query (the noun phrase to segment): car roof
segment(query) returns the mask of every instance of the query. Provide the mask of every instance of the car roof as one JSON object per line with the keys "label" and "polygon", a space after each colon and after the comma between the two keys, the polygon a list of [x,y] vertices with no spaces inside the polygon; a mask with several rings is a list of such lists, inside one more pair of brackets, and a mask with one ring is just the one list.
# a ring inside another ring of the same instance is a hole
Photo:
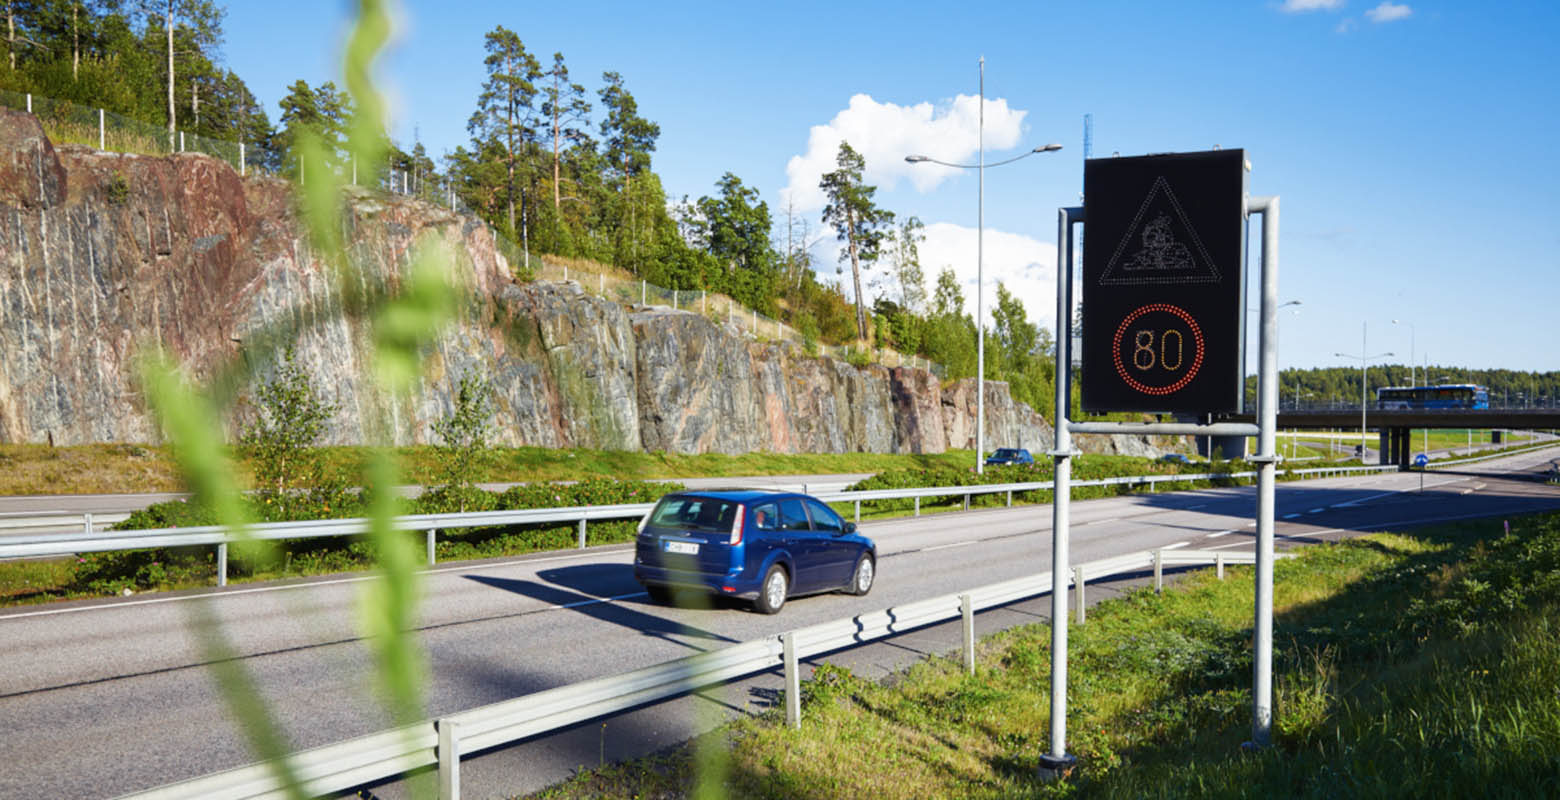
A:
{"label": "car roof", "polygon": [[667,495],[667,497],[703,497],[721,499],[746,504],[759,500],[763,500],[787,497],[802,497],[807,496],[793,492],[775,492],[755,490],[688,490]]}

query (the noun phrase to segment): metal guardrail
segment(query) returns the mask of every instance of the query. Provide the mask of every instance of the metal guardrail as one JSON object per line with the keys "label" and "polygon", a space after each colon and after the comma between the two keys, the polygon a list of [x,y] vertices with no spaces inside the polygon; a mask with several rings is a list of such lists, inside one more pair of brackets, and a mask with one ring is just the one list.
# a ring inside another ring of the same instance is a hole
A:
{"label": "metal guardrail", "polygon": [[[146,530],[13,535],[0,538],[0,559],[169,547],[218,546],[218,585],[226,585],[226,546],[246,538],[220,525]],[[577,523],[577,547],[585,548],[588,521],[637,518],[652,510],[654,503],[633,504],[416,515],[394,517],[393,526],[399,530],[426,532],[427,563],[435,564],[435,542],[439,530],[545,523]],[[964,497],[966,509],[972,496],[1005,493],[1010,506],[1014,493],[1053,489],[1052,482],[1048,480],[1034,482],[815,493],[824,502],[854,502],[856,520],[860,519],[861,502],[888,499],[915,499],[914,513],[918,515],[922,497]],[[254,539],[279,540],[365,534],[369,529],[369,519],[345,519],[263,523],[249,526],[247,536]],[[1127,476],[1073,482],[1072,486],[1147,485],[1154,491],[1159,484],[1207,480],[1252,478],[1256,472],[1209,473]],[[1395,465],[1316,468],[1286,471],[1292,476],[1317,477],[1398,470]]]}
{"label": "metal guardrail", "polygon": [[107,530],[108,527],[123,521],[129,517],[129,513],[102,513],[85,512],[79,513],[6,514],[0,516],[0,531],[51,528],[76,527],[87,533],[100,529]]}
{"label": "metal guardrail", "polygon": [[[1050,571],[816,625],[616,675],[577,683],[296,753],[290,759],[306,794],[316,796],[342,791],[418,769],[438,767],[442,798],[459,798],[459,757],[618,712],[782,667],[786,672],[787,724],[800,725],[798,661],[962,617],[965,621],[965,664],[973,669],[972,614],[1053,591],[1054,579]],[[125,796],[122,800],[242,800],[284,797],[286,790],[274,765],[261,762]],[[1256,554],[1155,549],[1077,565],[1062,587],[1078,591],[1079,622],[1083,622],[1083,587],[1088,580],[1153,568],[1158,590],[1164,565],[1216,565],[1222,578],[1224,564],[1254,564]]]}

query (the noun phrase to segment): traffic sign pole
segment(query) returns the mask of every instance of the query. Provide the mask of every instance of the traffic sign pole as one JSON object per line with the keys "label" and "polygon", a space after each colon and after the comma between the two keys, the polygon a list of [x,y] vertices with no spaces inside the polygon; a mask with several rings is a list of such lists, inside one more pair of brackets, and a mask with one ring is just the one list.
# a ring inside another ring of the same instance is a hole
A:
{"label": "traffic sign pole", "polygon": [[[1259,749],[1271,745],[1272,709],[1273,576],[1276,470],[1278,255],[1279,198],[1241,196],[1240,214],[1262,214],[1260,356],[1257,424],[1225,422],[1215,424],[1074,422],[1070,421],[1073,266],[1072,225],[1085,221],[1085,208],[1060,207],[1057,245],[1056,430],[1054,450],[1052,588],[1052,659],[1049,751],[1040,757],[1039,774],[1046,778],[1064,778],[1077,763],[1066,751],[1067,630],[1066,583],[1069,574],[1071,434],[1229,435],[1258,437],[1258,486],[1256,574],[1254,605],[1254,649],[1252,739],[1244,746]],[[1166,362],[1165,330],[1182,330],[1183,341],[1170,340],[1177,346],[1200,335],[1199,313],[1139,306],[1125,310],[1109,349],[1084,347],[1083,355],[1093,373],[1119,374],[1122,383],[1133,390],[1171,403],[1187,401],[1173,396],[1191,384],[1196,372],[1190,360]],[[1184,270],[1195,278],[1196,258],[1219,245],[1197,242],[1198,252],[1176,246],[1174,227],[1147,228],[1122,225],[1123,236],[1143,239],[1145,256],[1134,255],[1123,270]],[[1147,355],[1135,362],[1122,358],[1121,332],[1126,331],[1130,348],[1138,348],[1139,329],[1158,324],[1161,334],[1155,339],[1157,363],[1151,369]],[[1104,294],[1089,297],[1092,312],[1099,315],[1097,297],[1109,297],[1113,260],[1089,287]],[[1146,210],[1161,192],[1168,198],[1171,190],[1159,188],[1160,178],[1141,206]],[[1220,401],[1226,391],[1193,387],[1193,393]],[[1244,319],[1245,297],[1234,296],[1236,319]],[[1233,270],[1244,257],[1244,239],[1242,235],[1237,262],[1225,262]],[[1100,239],[1091,231],[1091,242],[1107,247],[1112,238]]]}

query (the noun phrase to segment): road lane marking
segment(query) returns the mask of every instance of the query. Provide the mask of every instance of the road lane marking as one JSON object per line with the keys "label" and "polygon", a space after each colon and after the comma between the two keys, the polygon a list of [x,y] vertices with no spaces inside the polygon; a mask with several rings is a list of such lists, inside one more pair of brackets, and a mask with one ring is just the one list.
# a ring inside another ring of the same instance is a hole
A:
{"label": "road lane marking", "polygon": [[918,552],[930,552],[952,548],[960,547],[978,543],[981,540],[970,540],[955,543],[923,548]]}
{"label": "road lane marking", "polygon": [[1235,532],[1232,530],[1225,530],[1217,533],[1208,534],[1208,538],[1216,538],[1224,536]]}
{"label": "road lane marking", "polygon": [[1305,513],[1313,514],[1322,512],[1326,510],[1325,508],[1314,508]]}
{"label": "road lane marking", "polygon": [[1289,514],[1282,516],[1283,519],[1289,519],[1296,518],[1302,516],[1300,513],[1293,513]]}
{"label": "road lane marking", "polygon": [[1189,546],[1189,542],[1183,541],[1160,548],[1160,550],[1170,550]]}
{"label": "road lane marking", "polygon": [[1224,549],[1229,548],[1246,546],[1252,543],[1248,542],[1235,542],[1228,544],[1215,546],[1204,549],[1211,550]]}
{"label": "road lane marking", "polygon": [[1254,527],[1258,524],[1254,521],[1253,521],[1246,523],[1245,527]]}
{"label": "road lane marking", "polygon": [[1209,504],[1201,504],[1187,507],[1183,510],[1194,510],[1206,507]]}

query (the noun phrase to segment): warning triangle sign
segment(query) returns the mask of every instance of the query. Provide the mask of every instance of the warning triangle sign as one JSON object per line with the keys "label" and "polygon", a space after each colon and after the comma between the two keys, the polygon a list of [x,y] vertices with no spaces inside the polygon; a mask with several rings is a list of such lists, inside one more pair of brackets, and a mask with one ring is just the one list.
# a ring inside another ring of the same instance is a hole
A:
{"label": "warning triangle sign", "polygon": [[1220,282],[1221,275],[1165,178],[1161,176],[1156,179],[1098,280],[1100,285],[1194,284]]}

